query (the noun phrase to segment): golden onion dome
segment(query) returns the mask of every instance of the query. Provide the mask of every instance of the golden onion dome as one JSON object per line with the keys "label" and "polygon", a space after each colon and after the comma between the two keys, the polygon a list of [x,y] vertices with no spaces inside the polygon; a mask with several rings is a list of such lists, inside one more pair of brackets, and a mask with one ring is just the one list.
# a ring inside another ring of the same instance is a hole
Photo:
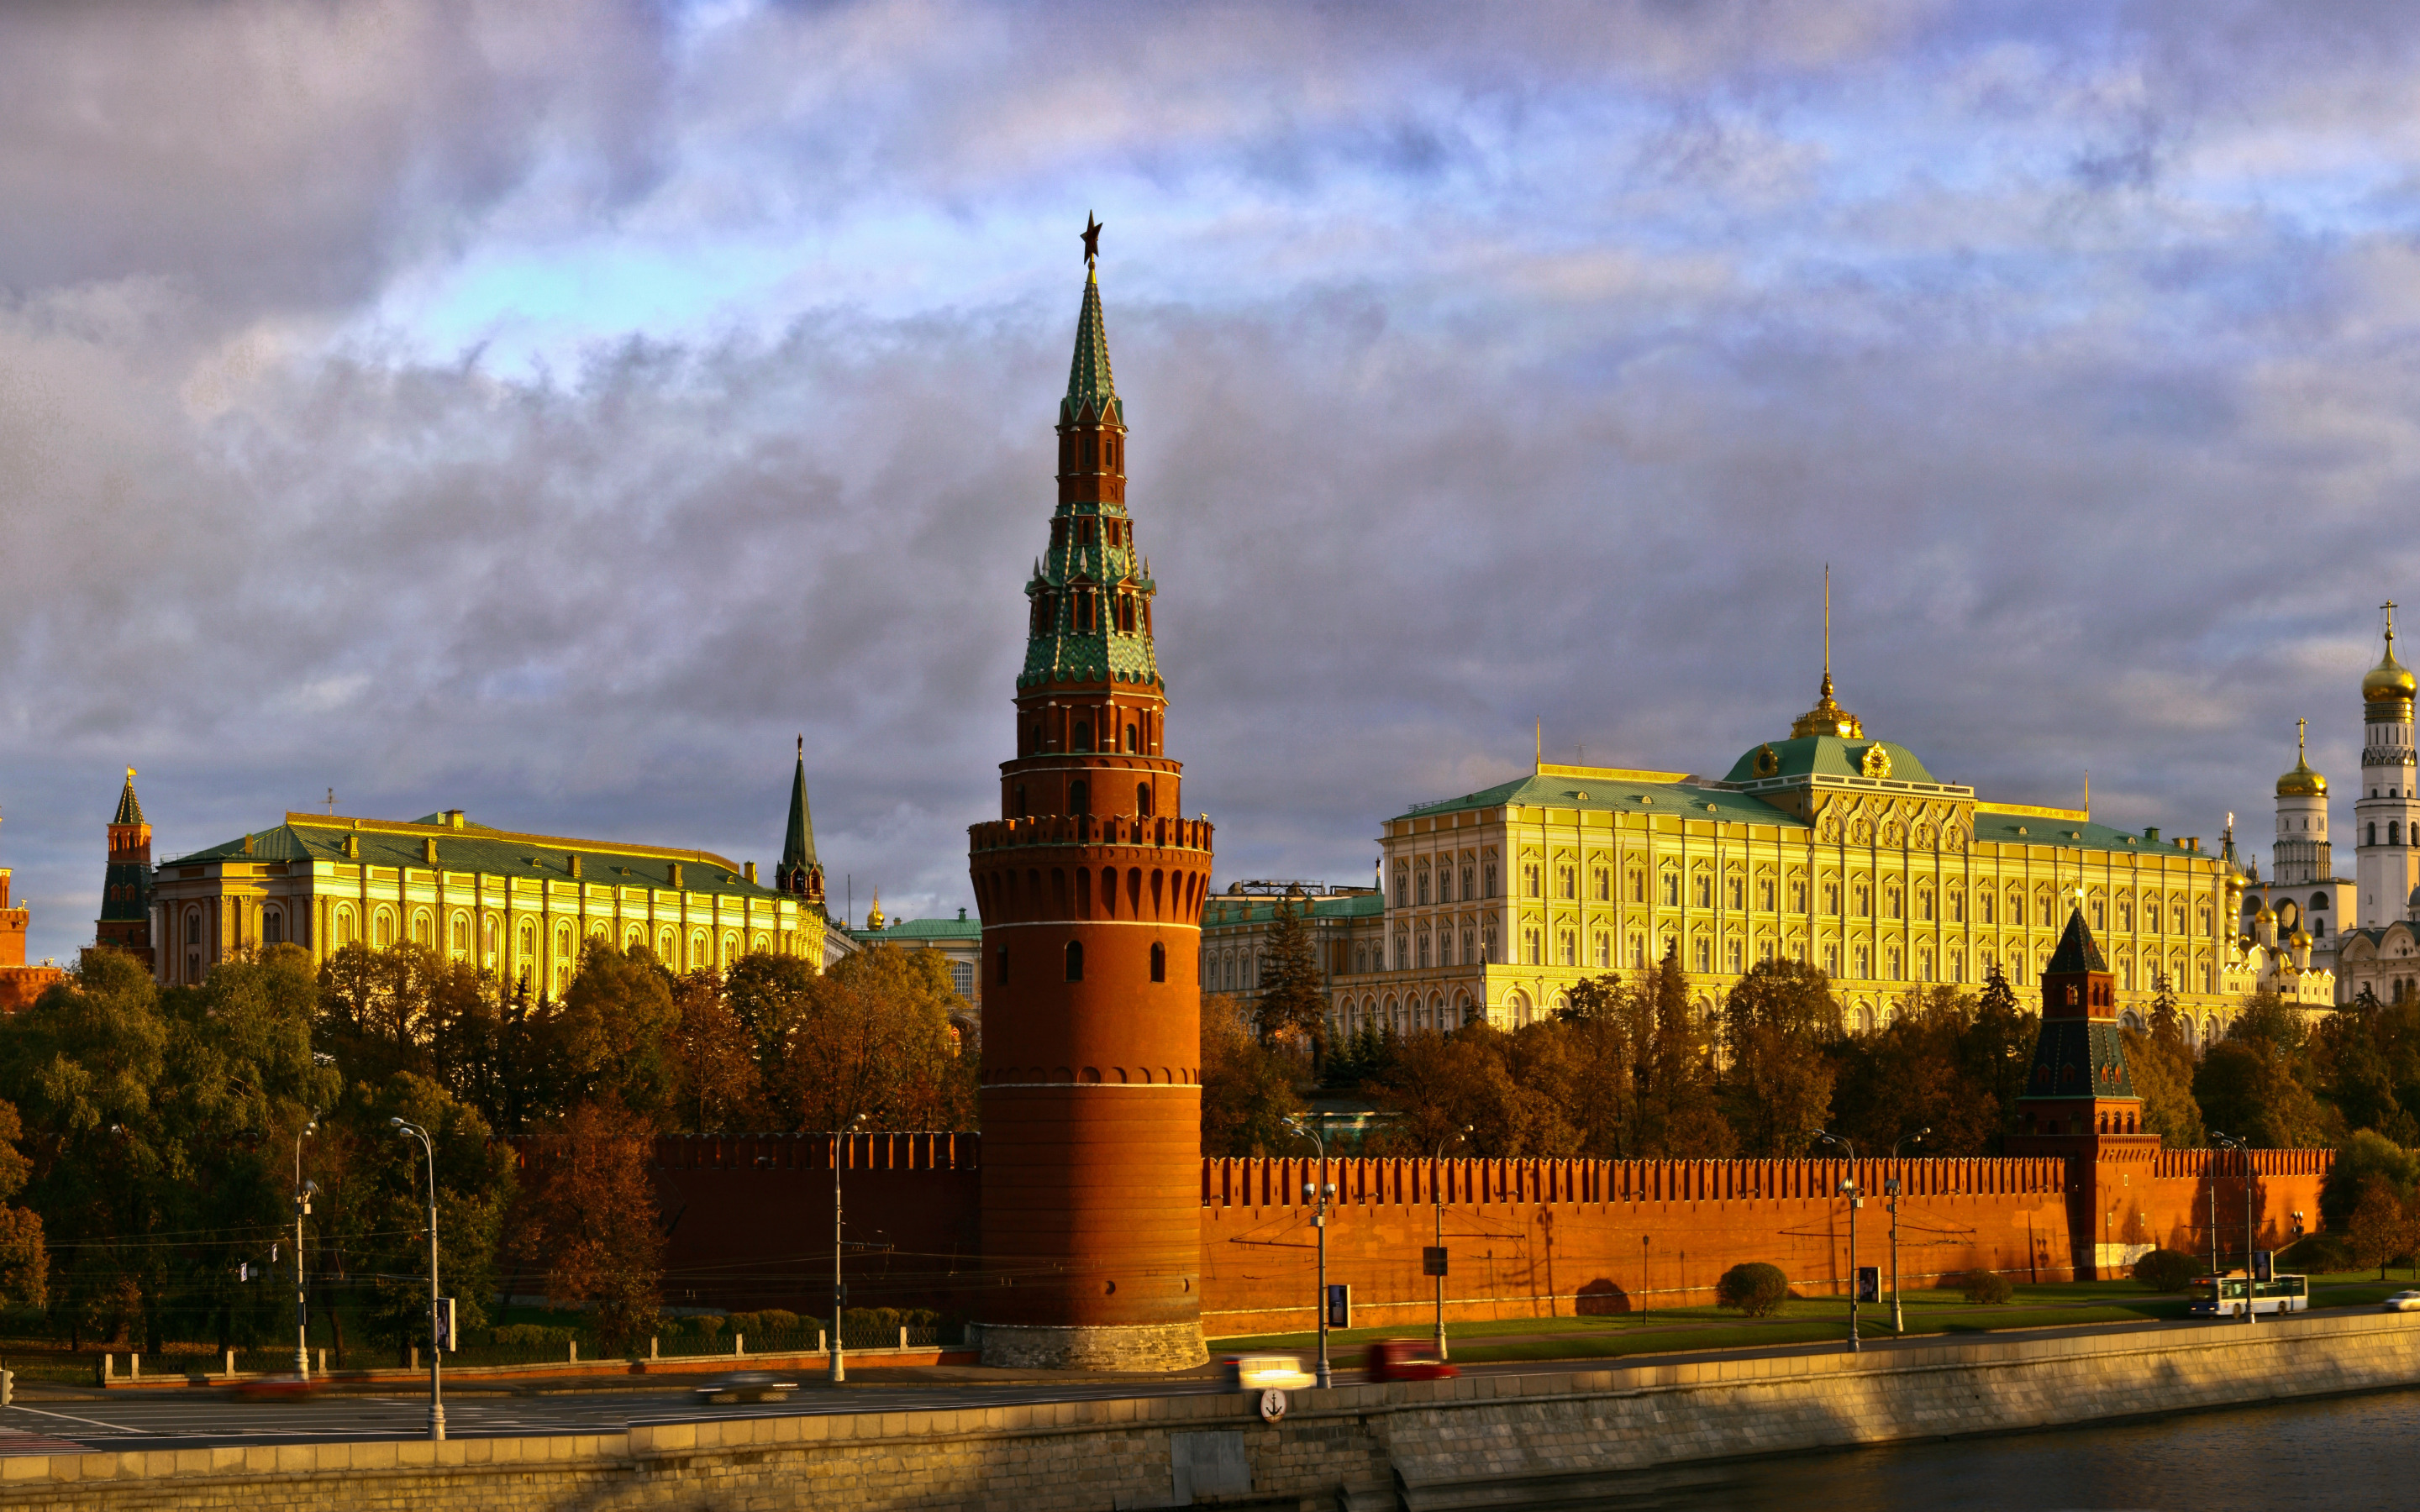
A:
{"label": "golden onion dome", "polygon": [[2256,920],[2273,920],[2275,916],[2265,894],[2260,901],[2260,904],[2255,916]]}
{"label": "golden onion dome", "polygon": [[2275,793],[2278,797],[2324,797],[2328,790],[2327,780],[2323,774],[2309,766],[2306,760],[2298,752],[2297,765],[2276,780]]}
{"label": "golden onion dome", "polygon": [[2393,639],[2390,633],[2382,661],[2364,676],[2361,687],[2364,703],[2373,705],[2397,702],[2411,702],[2420,691],[2420,679],[2397,660],[2393,649]]}

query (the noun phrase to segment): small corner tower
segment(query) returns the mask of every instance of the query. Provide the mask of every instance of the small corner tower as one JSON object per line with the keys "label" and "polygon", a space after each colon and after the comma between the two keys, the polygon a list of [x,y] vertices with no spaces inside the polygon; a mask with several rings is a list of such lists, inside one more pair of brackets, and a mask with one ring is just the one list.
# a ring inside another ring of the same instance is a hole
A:
{"label": "small corner tower", "polygon": [[108,851],[102,910],[96,923],[96,945],[126,951],[149,962],[154,952],[151,927],[152,831],[146,819],[133,784],[135,770],[129,766],[116,810],[107,827]]}
{"label": "small corner tower", "polygon": [[[2121,1275],[2139,1247],[2120,1241],[2133,1235],[2162,1140],[2142,1127],[2142,1101],[2134,1088],[2118,1023],[2116,980],[2078,905],[2041,976],[2042,1004],[2038,1043],[2025,1089],[2017,1100],[2017,1128],[2005,1141],[2009,1155],[2065,1157],[2071,1264],[2077,1278]],[[2122,1232],[2104,1224],[2104,1216],[2128,1207]]]}
{"label": "small corner tower", "polygon": [[2141,1101],[2134,1091],[2118,1026],[2115,979],[2078,907],[2072,912],[2062,937],[2041,977],[2042,1003],[2040,1035],[2026,1088],[2018,1100],[2021,1136],[2069,1140],[2139,1134]]}
{"label": "small corner tower", "polygon": [[2394,602],[2383,604],[2385,650],[2381,663],[2364,676],[2361,687],[2366,726],[2361,790],[2354,804],[2359,923],[2364,928],[2382,928],[2404,918],[2415,885],[2420,885],[2420,853],[2412,827],[2420,817],[2420,795],[2414,792],[2413,702],[2420,683],[2395,656]]}
{"label": "small corner tower", "polygon": [[1094,260],[1098,225],[1087,224],[1085,282],[1068,387],[1059,410],[1057,499],[1045,551],[1026,581],[1030,638],[1016,688],[1016,758],[1001,764],[1001,818],[970,827],[970,874],[982,921],[985,1022],[980,1093],[984,1136],[980,1220],[986,1283],[976,1304],[986,1365],[1125,1369],[1185,1368],[1206,1359],[1200,1320],[1199,926],[1212,862],[1211,825],[1182,818],[1181,766],[1163,750],[1165,695],[1153,647],[1152,580],[1126,512],[1124,407],[1113,387]]}
{"label": "small corner tower", "polygon": [[796,896],[802,905],[821,914],[825,912],[824,873],[816,856],[804,773],[802,734],[798,738],[797,760],[783,852],[775,878],[775,890]]}

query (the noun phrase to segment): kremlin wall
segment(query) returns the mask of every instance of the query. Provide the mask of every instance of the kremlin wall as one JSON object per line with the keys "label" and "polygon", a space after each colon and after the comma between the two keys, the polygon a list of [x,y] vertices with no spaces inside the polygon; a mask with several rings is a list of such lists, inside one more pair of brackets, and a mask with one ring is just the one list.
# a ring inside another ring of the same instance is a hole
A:
{"label": "kremlin wall", "polygon": [[[1836,1193],[1845,1178],[1871,1195],[1858,1216],[1857,1264],[1889,1267],[1885,1180],[1900,1181],[1900,1263],[1903,1286],[1916,1290],[1984,1268],[2024,1282],[2110,1278],[2152,1245],[2208,1255],[2213,1195],[2220,1252],[2239,1263],[2246,1232],[2242,1157],[2223,1152],[2137,1148],[2095,1162],[2069,1156],[1880,1161],[1517,1161],[1338,1159],[1326,1164],[1339,1193],[1328,1232],[1328,1279],[1351,1285],[1356,1323],[1415,1326],[1434,1318],[1435,1283],[1422,1273],[1422,1253],[1441,1228],[1450,1259],[1446,1293],[1449,1319],[1615,1314],[1710,1303],[1719,1274],[1742,1261],[1778,1264],[1804,1296],[1843,1293],[1850,1268],[1847,1209]],[[828,1308],[832,1141],[830,1135],[671,1136],[656,1141],[655,1181],[671,1235],[665,1259],[674,1306]],[[989,1291],[1025,1280],[982,1261],[980,1135],[858,1134],[840,1143],[849,1242],[848,1274],[852,1306],[928,1306],[982,1319]],[[1308,1328],[1314,1322],[1314,1235],[1301,1189],[1321,1177],[1316,1159],[1202,1159],[1195,1208],[1202,1328],[1207,1337]],[[2253,1151],[2252,1219],[2257,1246],[2273,1249],[2315,1227],[2330,1150]],[[1077,1260],[1069,1276],[1094,1276],[1100,1267]]]}

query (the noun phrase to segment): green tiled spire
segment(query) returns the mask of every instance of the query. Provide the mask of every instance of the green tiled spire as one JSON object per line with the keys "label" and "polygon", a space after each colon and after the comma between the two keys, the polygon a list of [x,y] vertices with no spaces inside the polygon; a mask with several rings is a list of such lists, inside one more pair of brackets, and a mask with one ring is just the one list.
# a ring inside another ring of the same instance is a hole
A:
{"label": "green tiled spire", "polygon": [[1096,276],[1089,268],[1073,354],[1068,389],[1062,409],[1062,424],[1097,417],[1123,424],[1122,408],[1116,395]]}
{"label": "green tiled spire", "polygon": [[820,903],[822,897],[822,875],[816,855],[804,776],[803,739],[800,735],[783,852],[775,882],[776,889]]}
{"label": "green tiled spire", "polygon": [[139,825],[147,823],[133,785],[134,771],[129,768],[119,804],[111,824],[120,825]]}
{"label": "green tiled spire", "polygon": [[2089,929],[2086,925],[2079,903],[2073,911],[2051,960],[2043,969],[2044,976],[2075,973],[2107,973],[2110,969]]}

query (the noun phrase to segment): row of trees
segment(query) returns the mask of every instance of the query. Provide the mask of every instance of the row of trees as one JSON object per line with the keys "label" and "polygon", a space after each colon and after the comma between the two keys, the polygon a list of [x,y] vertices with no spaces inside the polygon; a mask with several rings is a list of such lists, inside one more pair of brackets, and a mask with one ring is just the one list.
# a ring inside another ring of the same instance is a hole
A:
{"label": "row of trees", "polygon": [[348,1325],[398,1350],[425,1328],[427,1173],[418,1146],[396,1136],[396,1118],[427,1129],[434,1143],[442,1265],[464,1328],[479,1327],[493,1295],[541,1287],[554,1303],[582,1307],[609,1348],[643,1335],[656,1319],[663,1239],[647,1166],[650,1140],[664,1131],[841,1128],[861,1112],[875,1127],[970,1129],[977,1071],[965,1008],[932,955],[881,947],[821,975],[793,958],[746,957],[728,975],[672,973],[648,951],[593,941],[560,1000],[535,998],[414,946],[342,951],[322,967],[290,945],[218,964],[200,986],[160,989],[134,958],[102,950],[0,1031],[0,1304],[47,1305],[73,1337],[261,1344],[290,1330],[295,1165],[318,1187],[304,1257],[330,1339],[342,1353]]}
{"label": "row of trees", "polygon": [[[1873,1151],[1929,1128],[1920,1149],[1936,1155],[1995,1154],[2013,1129],[2039,1024],[1997,971],[1978,994],[1940,985],[1916,989],[1884,1029],[1852,1035],[1822,970],[1785,960],[1758,964],[1734,984],[1711,1017],[1695,1011],[1676,956],[1645,972],[1584,980],[1555,1017],[1508,1030],[1475,1022],[1447,1033],[1385,1034],[1373,1028],[1331,1046],[1308,937],[1295,911],[1281,908],[1263,995],[1249,1004],[1217,996],[1204,1002],[1204,1149],[1214,1153],[1269,1153],[1291,1148],[1285,1124],[1313,1086],[1365,1094],[1397,1116],[1369,1148],[1395,1152],[1433,1150],[1468,1128],[1461,1148],[1477,1155],[1715,1158],[1804,1154],[1811,1130],[1826,1129]],[[2420,1140],[2420,1001],[2381,1005],[2369,996],[2310,1026],[2301,1011],[2268,995],[2249,999],[2226,1038],[2198,1052],[2185,1038],[2174,996],[2164,982],[2154,994],[2146,1029],[2123,1031],[2148,1128],[2175,1149],[2205,1146],[2213,1128],[2267,1148],[2332,1147],[2366,1129],[2401,1147]]]}

